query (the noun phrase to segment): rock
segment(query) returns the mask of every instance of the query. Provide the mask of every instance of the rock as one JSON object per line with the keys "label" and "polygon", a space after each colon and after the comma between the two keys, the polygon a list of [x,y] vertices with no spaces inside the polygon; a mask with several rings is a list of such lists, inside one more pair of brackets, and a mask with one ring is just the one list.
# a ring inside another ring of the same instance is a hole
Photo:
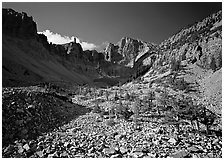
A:
{"label": "rock", "polygon": [[186,158],[189,154],[187,151],[183,150],[179,151],[178,151],[174,153],[171,155],[170,156],[170,157],[175,158]]}
{"label": "rock", "polygon": [[58,157],[58,152],[57,151],[52,154],[50,154],[49,153],[48,158],[53,158]]}
{"label": "rock", "polygon": [[165,140],[169,140],[169,137],[167,136],[162,136],[161,139]]}
{"label": "rock", "polygon": [[3,152],[7,154],[9,154],[13,152],[14,148],[14,146],[12,145],[8,145],[4,150]]}
{"label": "rock", "polygon": [[219,143],[219,139],[214,139],[216,140],[213,140],[212,144],[215,145]]}
{"label": "rock", "polygon": [[22,147],[27,151],[30,149],[30,148],[28,144],[26,144]]}
{"label": "rock", "polygon": [[63,158],[68,158],[68,154],[65,150],[61,155],[60,153],[60,157]]}
{"label": "rock", "polygon": [[123,157],[119,154],[114,154],[116,155],[113,155],[109,158],[121,158]]}
{"label": "rock", "polygon": [[171,138],[167,141],[170,143],[174,145],[177,143],[176,139],[175,138]]}
{"label": "rock", "polygon": [[144,154],[143,152],[136,152],[132,153],[132,156],[135,158],[141,158],[145,155]]}
{"label": "rock", "polygon": [[104,148],[103,152],[104,152],[105,155],[110,155],[115,154],[116,150],[112,147],[110,148]]}
{"label": "rock", "polygon": [[213,153],[209,153],[206,155],[210,158],[214,158],[214,157]]}
{"label": "rock", "polygon": [[198,155],[194,154],[193,153],[192,158],[200,158]]}
{"label": "rock", "polygon": [[156,158],[156,154],[151,153],[147,153],[148,157],[152,158]]}
{"label": "rock", "polygon": [[69,142],[65,142],[64,145],[64,147],[67,147],[69,144]]}
{"label": "rock", "polygon": [[44,155],[43,151],[39,151],[35,153],[41,158],[44,156]]}
{"label": "rock", "polygon": [[30,105],[26,108],[31,109],[35,109],[35,106],[34,105]]}
{"label": "rock", "polygon": [[195,145],[195,148],[196,146],[199,150],[203,151],[204,150],[202,146],[198,145]]}
{"label": "rock", "polygon": [[159,145],[159,140],[156,140],[152,142],[156,145]]}
{"label": "rock", "polygon": [[132,152],[142,152],[143,149],[138,147],[137,148],[133,148]]}
{"label": "rock", "polygon": [[117,141],[121,139],[122,135],[119,134],[115,136],[115,140],[117,140]]}
{"label": "rock", "polygon": [[120,147],[120,152],[123,154],[128,152],[128,151],[127,147],[123,146]]}
{"label": "rock", "polygon": [[21,145],[20,147],[19,145],[18,149],[18,153],[22,154],[24,151],[24,150]]}
{"label": "rock", "polygon": [[189,148],[188,149],[189,152],[194,153],[200,151],[200,149],[196,148],[198,147],[192,146]]}

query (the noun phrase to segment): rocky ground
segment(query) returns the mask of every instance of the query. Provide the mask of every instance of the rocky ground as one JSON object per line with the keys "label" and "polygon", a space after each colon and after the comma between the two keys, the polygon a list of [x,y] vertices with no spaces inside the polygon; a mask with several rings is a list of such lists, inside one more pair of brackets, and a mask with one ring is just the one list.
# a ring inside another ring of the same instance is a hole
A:
{"label": "rocky ground", "polygon": [[[127,106],[131,114],[131,108],[135,102],[131,99],[124,98],[125,93],[134,94],[140,98],[144,96],[148,89],[147,85],[142,83],[129,83],[120,88],[116,87],[105,89],[95,89],[94,92],[84,92],[73,95],[72,104],[62,97],[55,95],[43,88],[39,87],[3,88],[3,96],[2,100],[3,106],[2,110],[3,138],[2,156],[7,157],[51,158],[56,157],[67,158],[65,157],[78,158],[104,158],[108,157],[115,158],[138,158],[142,157],[149,158],[163,158],[167,157],[184,158],[222,158],[222,136],[214,133],[208,135],[202,132],[195,131],[190,124],[181,125],[179,133],[173,125],[161,123],[164,117],[159,115],[155,110],[140,113],[135,123],[133,116],[126,119],[120,117],[111,119],[106,112],[108,107],[119,104],[114,100],[115,92],[121,93],[121,101],[123,106]],[[97,103],[104,112],[95,113],[94,108]],[[105,90],[108,94],[108,101],[107,99]]]}

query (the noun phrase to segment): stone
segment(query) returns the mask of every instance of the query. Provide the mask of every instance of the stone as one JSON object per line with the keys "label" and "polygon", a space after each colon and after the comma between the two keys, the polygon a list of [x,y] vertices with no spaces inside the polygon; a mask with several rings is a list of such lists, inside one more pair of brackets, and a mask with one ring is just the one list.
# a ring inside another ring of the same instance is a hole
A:
{"label": "stone", "polygon": [[117,141],[121,139],[122,135],[119,134],[115,136],[115,140],[117,140]]}
{"label": "stone", "polygon": [[214,139],[216,140],[213,140],[212,144],[215,145],[219,143],[219,139]]}
{"label": "stone", "polygon": [[198,145],[195,145],[195,148],[196,146],[199,150],[203,151],[204,150],[202,146]]}
{"label": "stone", "polygon": [[147,155],[151,158],[155,158],[156,156],[156,154],[151,153],[147,153]]}
{"label": "stone", "polygon": [[114,154],[116,155],[113,155],[109,158],[121,158],[121,155],[119,154]]}
{"label": "stone", "polygon": [[127,147],[121,146],[120,148],[120,152],[123,154],[128,152],[128,151]]}
{"label": "stone", "polygon": [[169,143],[175,145],[177,142],[175,138],[170,138],[168,141]]}
{"label": "stone", "polygon": [[28,144],[26,144],[22,147],[27,151],[30,149],[30,148]]}
{"label": "stone", "polygon": [[19,152],[20,154],[24,152],[24,150],[21,146],[17,147],[19,148],[18,150],[18,154]]}
{"label": "stone", "polygon": [[39,151],[35,153],[41,158],[44,156],[44,155],[43,151]]}
{"label": "stone", "polygon": [[4,151],[2,152],[7,153],[9,154],[13,152],[14,148],[14,146],[12,145],[8,145],[4,150]]}
{"label": "stone", "polygon": [[144,154],[143,152],[136,152],[132,153],[132,156],[135,158],[141,158],[145,155]]}
{"label": "stone", "polygon": [[200,149],[196,148],[198,147],[192,146],[189,148],[188,147],[188,151],[192,153],[200,151]]}
{"label": "stone", "polygon": [[35,106],[34,105],[30,105],[26,108],[31,109],[35,109]]}
{"label": "stone", "polygon": [[213,153],[209,153],[206,155],[210,158],[214,158],[214,157]]}
{"label": "stone", "polygon": [[63,158],[68,158],[68,154],[65,150],[61,155],[60,153],[60,157]]}
{"label": "stone", "polygon": [[198,155],[194,154],[192,154],[192,158],[200,158]]}
{"label": "stone", "polygon": [[112,147],[110,148],[104,148],[103,152],[105,153],[103,154],[110,155],[115,154],[116,150]]}
{"label": "stone", "polygon": [[156,140],[152,142],[156,145],[159,145],[159,140]]}
{"label": "stone", "polygon": [[178,151],[174,153],[171,155],[170,156],[170,157],[175,158],[186,158],[189,154],[187,151],[183,150],[179,151]]}
{"label": "stone", "polygon": [[67,147],[69,144],[69,142],[65,142],[64,145],[64,147]]}

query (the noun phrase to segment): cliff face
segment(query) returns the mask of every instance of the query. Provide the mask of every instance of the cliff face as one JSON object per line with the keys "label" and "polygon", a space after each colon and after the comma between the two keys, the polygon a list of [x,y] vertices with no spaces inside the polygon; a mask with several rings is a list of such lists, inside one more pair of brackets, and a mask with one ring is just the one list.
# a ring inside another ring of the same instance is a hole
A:
{"label": "cliff face", "polygon": [[80,84],[92,84],[97,79],[103,76],[112,76],[117,75],[118,72],[113,69],[119,70],[123,68],[120,65],[119,67],[108,61],[105,61],[105,57],[103,53],[100,53],[95,50],[89,51],[84,51],[79,43],[76,43],[76,39],[72,42],[60,45],[49,43],[46,36],[42,34],[37,34],[37,30],[36,23],[34,22],[32,17],[30,17],[25,13],[19,13],[11,9],[2,9],[3,15],[2,14],[3,22],[3,49],[2,53],[3,61],[3,86],[17,86],[35,84],[40,82],[53,81],[65,81]]}
{"label": "cliff face", "polygon": [[14,36],[27,38],[31,38],[36,36],[37,34],[37,27],[35,22],[34,22],[32,17],[27,16],[27,14],[23,12],[21,13],[15,12],[14,10],[10,9],[3,9],[2,12],[2,29],[3,33],[5,33]]}
{"label": "cliff face", "polygon": [[[3,40],[2,44],[3,48],[2,50],[3,70],[3,86],[14,86],[29,85],[47,81],[70,82],[78,84],[92,83],[93,79],[98,75],[97,71],[89,68],[93,68],[94,64],[85,65],[86,59],[85,53],[79,43],[73,42],[61,45],[57,45],[48,43],[46,35],[41,34],[37,34],[37,30],[36,23],[34,22],[32,17],[28,17],[26,13],[19,13],[11,9],[2,9],[3,15],[2,14],[3,22]],[[89,58],[98,61],[96,53]]]}
{"label": "cliff face", "polygon": [[128,67],[132,68],[135,66],[135,62],[136,62],[143,59],[139,59],[146,54],[154,52],[157,52],[157,46],[154,44],[149,43],[127,37],[124,37],[116,44],[109,43],[105,50],[105,56],[107,61],[112,61],[112,62],[128,66]]}
{"label": "cliff face", "polygon": [[163,54],[161,61],[170,61],[171,59],[175,59],[181,61],[186,60],[188,64],[193,64],[195,63],[203,68],[217,70],[221,68],[221,52],[222,30],[222,21],[221,16],[222,12],[220,11],[215,13],[196,23],[189,27],[183,29],[179,32],[166,40],[159,45]]}

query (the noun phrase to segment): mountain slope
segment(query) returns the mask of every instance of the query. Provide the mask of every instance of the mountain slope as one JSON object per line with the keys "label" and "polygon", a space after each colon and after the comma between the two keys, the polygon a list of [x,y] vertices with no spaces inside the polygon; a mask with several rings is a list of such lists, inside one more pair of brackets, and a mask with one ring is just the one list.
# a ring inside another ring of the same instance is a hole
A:
{"label": "mountain slope", "polygon": [[[195,96],[203,103],[207,103],[206,106],[217,114],[221,114],[222,105],[221,101],[222,97],[221,89],[222,89],[222,23],[221,15],[223,12],[219,11],[192,25],[183,29],[163,42],[159,45],[160,49],[154,62],[152,68],[142,77],[146,81],[155,82],[161,86],[170,86],[168,87],[174,89],[177,91],[183,91],[188,94]],[[156,82],[155,79],[151,77],[156,77]],[[166,75],[165,77],[162,75]]]}
{"label": "mountain slope", "polygon": [[[12,81],[20,81],[24,83],[31,81],[35,82],[44,81],[67,81],[74,82],[79,84],[86,83],[90,82],[90,78],[83,75],[79,73],[75,70],[71,70],[67,68],[57,61],[56,56],[50,55],[48,51],[39,43],[34,40],[29,40],[29,41],[3,36],[3,86]],[[34,78],[38,76],[38,79]]]}

